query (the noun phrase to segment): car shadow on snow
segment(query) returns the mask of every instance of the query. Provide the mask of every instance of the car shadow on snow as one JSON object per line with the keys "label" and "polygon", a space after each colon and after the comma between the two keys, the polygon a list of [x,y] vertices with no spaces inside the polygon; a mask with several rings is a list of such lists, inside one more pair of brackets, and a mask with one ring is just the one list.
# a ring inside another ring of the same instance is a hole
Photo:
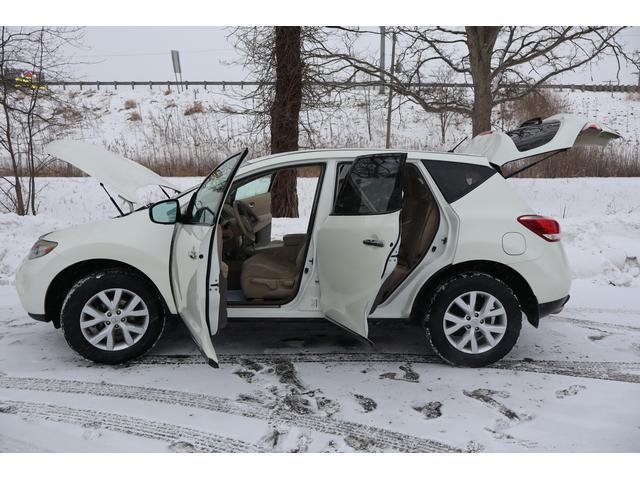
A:
{"label": "car shadow on snow", "polygon": [[[420,326],[397,320],[383,320],[370,322],[369,342],[327,321],[319,319],[295,320],[243,319],[229,321],[228,325],[213,339],[214,346],[219,356],[227,354],[259,354],[296,353],[300,352],[322,354],[339,352],[370,353],[407,353],[429,355],[435,355],[429,344],[424,331]],[[149,353],[153,355],[189,355],[198,353],[186,327],[180,322],[169,322],[162,337],[158,343]]]}

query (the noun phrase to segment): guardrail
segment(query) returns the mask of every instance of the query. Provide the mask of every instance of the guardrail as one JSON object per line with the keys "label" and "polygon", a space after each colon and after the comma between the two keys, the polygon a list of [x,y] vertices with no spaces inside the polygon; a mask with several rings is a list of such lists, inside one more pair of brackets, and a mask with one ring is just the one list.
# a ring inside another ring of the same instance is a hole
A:
{"label": "guardrail", "polygon": [[[205,80],[201,81],[48,81],[43,84],[47,86],[55,86],[64,88],[71,87],[95,87],[99,90],[102,86],[108,88],[129,87],[133,89],[137,87],[183,87],[187,89],[191,87],[204,87],[205,91],[209,87],[221,87],[224,91],[225,87],[250,87],[275,85],[275,82],[242,81],[210,81]],[[592,92],[640,92],[640,85],[624,85],[608,83],[604,84],[541,84],[536,89],[547,89]],[[379,81],[365,81],[361,82],[315,82],[319,85],[338,87],[344,88],[387,87],[392,84]],[[404,85],[413,88],[473,88],[473,83],[412,82]],[[503,88],[515,89],[529,87],[525,84],[507,84]]]}

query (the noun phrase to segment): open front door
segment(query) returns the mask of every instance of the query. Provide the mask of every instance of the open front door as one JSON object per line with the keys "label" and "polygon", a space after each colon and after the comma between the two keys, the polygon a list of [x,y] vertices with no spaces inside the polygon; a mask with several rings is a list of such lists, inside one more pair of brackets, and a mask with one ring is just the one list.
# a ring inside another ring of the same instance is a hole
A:
{"label": "open front door", "polygon": [[178,311],[203,355],[211,366],[218,367],[217,357],[211,341],[211,336],[215,335],[226,319],[226,287],[225,268],[220,255],[222,238],[217,233],[220,213],[234,176],[242,161],[247,156],[247,149],[222,162],[205,180],[192,197],[186,210],[175,230],[171,256],[171,276],[174,298]]}
{"label": "open front door", "polygon": [[367,317],[373,312],[377,295],[384,281],[394,268],[397,259],[400,237],[400,214],[402,203],[402,176],[407,155],[403,153],[385,153],[364,156],[356,158],[338,191],[333,211],[317,232],[317,256],[320,292],[320,307],[326,318],[367,339],[368,333]]}

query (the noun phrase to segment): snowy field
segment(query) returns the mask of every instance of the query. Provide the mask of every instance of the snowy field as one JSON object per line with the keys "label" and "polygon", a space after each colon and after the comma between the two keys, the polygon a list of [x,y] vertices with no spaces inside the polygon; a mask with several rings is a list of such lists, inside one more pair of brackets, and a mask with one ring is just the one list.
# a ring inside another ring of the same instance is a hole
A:
{"label": "snowy field", "polygon": [[[511,184],[537,212],[557,217],[563,227],[565,246],[575,275],[571,300],[563,313],[543,320],[538,330],[525,323],[517,346],[506,359],[492,367],[476,370],[446,367],[430,352],[419,328],[385,321],[371,325],[372,346],[364,344],[326,322],[233,322],[214,340],[222,365],[214,370],[204,364],[182,325],[171,325],[157,347],[140,361],[119,367],[98,366],[84,360],[68,348],[60,331],[30,319],[21,308],[12,282],[16,267],[38,236],[52,230],[113,215],[113,207],[93,180],[84,178],[41,179],[41,213],[37,218],[0,214],[0,451],[426,451],[543,452],[640,451],[640,277],[640,179],[510,180]],[[199,179],[178,178],[174,181],[185,188]],[[301,180],[303,210],[309,205],[304,193],[311,189]]]}
{"label": "snowy field", "polygon": [[[246,146],[255,155],[265,154],[269,147],[269,140],[266,134],[249,129],[255,117],[240,112],[252,111],[252,105],[241,99],[247,90],[193,87],[179,92],[162,87],[128,89],[103,87],[103,89],[66,90],[65,94],[85,117],[76,129],[63,135],[105,145],[129,158],[163,162],[186,158],[200,164],[220,160]],[[307,128],[300,134],[300,148],[349,147],[383,148],[386,130],[386,96],[362,89],[344,93],[335,105],[303,114]],[[616,129],[623,137],[615,146],[637,152],[640,144],[640,96],[623,93],[565,91],[554,91],[550,94],[569,112],[582,115]],[[391,135],[392,145],[397,148],[438,151],[451,148],[470,134],[470,122],[462,116],[453,115],[444,142],[440,136],[440,117],[426,112],[417,105],[406,103],[394,110]],[[523,121],[517,114],[512,118],[496,109],[493,120],[496,129],[513,128]]]}

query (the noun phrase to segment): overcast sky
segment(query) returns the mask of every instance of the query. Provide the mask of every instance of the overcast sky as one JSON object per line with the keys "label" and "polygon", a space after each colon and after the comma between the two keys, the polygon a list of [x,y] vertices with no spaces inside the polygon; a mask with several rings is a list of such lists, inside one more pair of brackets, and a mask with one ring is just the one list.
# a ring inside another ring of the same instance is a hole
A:
{"label": "overcast sky", "polygon": [[[174,79],[169,50],[176,49],[180,52],[184,80],[242,80],[246,76],[241,66],[229,64],[240,57],[227,38],[232,30],[219,27],[86,27],[84,34],[84,49],[72,51],[79,64],[74,67],[74,75],[83,80],[165,80]],[[617,64],[613,58],[603,60],[596,65],[565,77],[566,83],[591,83],[616,81]],[[634,27],[625,31],[623,39],[630,51],[640,50],[640,27]],[[634,83],[638,81],[635,69],[622,66],[621,83]]]}

